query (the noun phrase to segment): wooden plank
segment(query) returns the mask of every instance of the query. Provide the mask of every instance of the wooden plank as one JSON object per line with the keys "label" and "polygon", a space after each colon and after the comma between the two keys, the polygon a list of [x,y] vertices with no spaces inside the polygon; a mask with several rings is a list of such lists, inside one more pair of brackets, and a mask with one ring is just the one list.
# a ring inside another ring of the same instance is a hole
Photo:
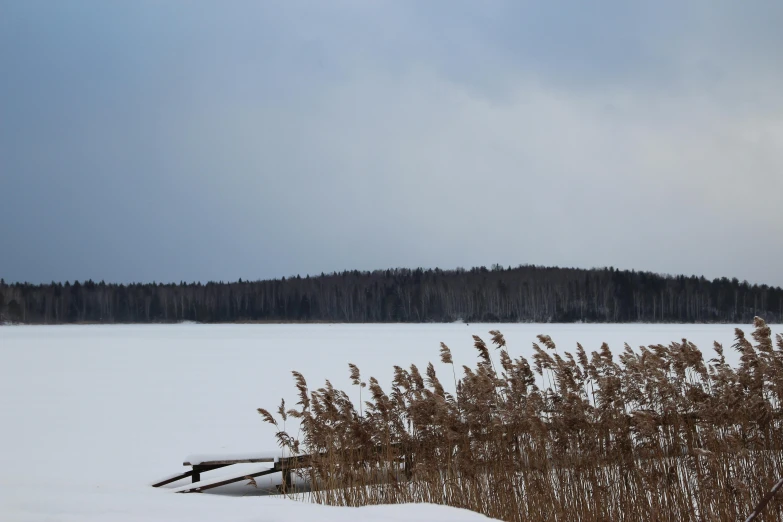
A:
{"label": "wooden plank", "polygon": [[[231,459],[229,458],[213,460],[206,460],[200,461],[195,465],[226,465],[246,463],[260,463],[286,461],[299,464],[305,463],[310,456],[306,454],[292,457],[270,457],[248,458],[243,458]],[[373,448],[373,452],[377,453],[385,449],[385,448],[380,447]],[[193,466],[194,464],[188,460],[182,463],[185,466]],[[396,447],[400,445],[392,443],[392,447]]]}
{"label": "wooden plank", "polygon": [[169,484],[188,477],[192,475],[193,471],[192,470],[187,472],[165,479],[152,485],[152,487],[158,487]]}
{"label": "wooden plank", "polygon": [[208,484],[202,486],[194,485],[194,487],[178,491],[178,493],[186,493],[199,492],[241,481],[252,477],[253,478],[278,472],[281,470],[273,468],[266,470],[250,474],[246,474],[214,483]]}
{"label": "wooden plank", "polygon": [[[194,465],[201,466],[225,466],[234,464],[247,463],[262,463],[273,462],[276,460],[273,458],[256,458],[252,459],[242,459],[220,460],[206,461],[200,462]],[[187,462],[183,462],[183,466],[193,466],[194,464]]]}

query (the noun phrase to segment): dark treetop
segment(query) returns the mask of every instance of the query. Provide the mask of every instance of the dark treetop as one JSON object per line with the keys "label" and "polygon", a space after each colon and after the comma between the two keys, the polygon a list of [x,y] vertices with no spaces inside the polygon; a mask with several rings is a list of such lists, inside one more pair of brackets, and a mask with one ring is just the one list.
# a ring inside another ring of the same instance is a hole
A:
{"label": "dark treetop", "polygon": [[719,322],[748,323],[757,315],[771,322],[783,322],[783,289],[722,278],[710,281],[702,277],[671,276],[609,268],[581,269],[528,266],[505,268],[496,265],[489,269],[482,267],[468,270],[396,269],[367,272],[354,271],[253,282],[169,284],[108,284],[89,281],[40,285],[0,283],[0,322],[45,323],[139,323],[188,321],[211,322],[279,321],[348,322],[450,322],[459,320],[471,322]]}

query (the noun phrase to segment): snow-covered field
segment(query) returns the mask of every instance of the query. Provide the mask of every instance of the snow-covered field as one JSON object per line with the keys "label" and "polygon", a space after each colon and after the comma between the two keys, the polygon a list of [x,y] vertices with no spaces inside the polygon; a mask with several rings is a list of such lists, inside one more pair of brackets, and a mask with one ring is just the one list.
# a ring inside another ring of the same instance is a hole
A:
{"label": "snow-covered field", "polygon": [[[451,347],[455,363],[473,365],[476,359],[470,334],[477,334],[489,340],[488,330],[498,328],[505,334],[512,356],[529,355],[536,334],[550,334],[561,350],[572,350],[578,340],[589,351],[596,350],[604,340],[618,353],[627,341],[632,347],[689,339],[711,357],[713,340],[721,341],[732,358],[733,325],[559,325],[555,324],[343,325],[182,325],[126,326],[0,326],[0,521],[180,521],[348,520],[359,517],[363,520],[453,521],[482,519],[478,514],[437,506],[390,506],[354,509],[322,507],[268,496],[259,497],[253,488],[240,484],[212,494],[176,495],[166,488],[152,489],[149,483],[183,470],[182,461],[190,453],[236,453],[275,449],[273,428],[262,423],[256,407],[275,409],[283,396],[290,407],[296,403],[290,370],[302,371],[311,387],[320,387],[328,377],[335,386],[352,392],[347,367],[349,361],[359,366],[365,379],[372,375],[388,386],[394,365],[435,363],[439,371],[451,371],[439,364],[438,350],[441,340]],[[749,335],[752,325],[740,325]],[[783,332],[776,324],[773,333]]]}

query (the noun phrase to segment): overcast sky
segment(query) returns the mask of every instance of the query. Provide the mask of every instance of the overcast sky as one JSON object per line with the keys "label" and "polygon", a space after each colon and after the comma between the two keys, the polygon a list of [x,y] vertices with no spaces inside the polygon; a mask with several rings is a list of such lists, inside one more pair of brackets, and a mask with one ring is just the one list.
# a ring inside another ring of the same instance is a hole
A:
{"label": "overcast sky", "polygon": [[537,264],[586,267],[609,266],[783,284],[783,1],[659,1],[655,2],[391,1],[81,1],[0,0],[0,276],[8,281],[101,280],[118,282],[258,279],[348,269]]}

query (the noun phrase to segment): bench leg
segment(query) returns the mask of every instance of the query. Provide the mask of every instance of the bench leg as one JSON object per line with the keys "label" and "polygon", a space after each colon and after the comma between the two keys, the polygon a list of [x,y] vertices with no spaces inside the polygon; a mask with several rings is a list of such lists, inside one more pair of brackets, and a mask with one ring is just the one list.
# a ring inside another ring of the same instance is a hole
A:
{"label": "bench leg", "polygon": [[202,467],[200,466],[193,466],[192,480],[192,484],[200,481],[200,472],[202,471]]}
{"label": "bench leg", "polygon": [[209,484],[202,486],[197,486],[190,489],[182,489],[177,492],[181,493],[200,492],[225,485],[245,480],[252,477],[253,478],[278,472],[278,470],[273,468],[274,469],[269,469],[248,475],[244,475],[224,480],[220,482]]}

